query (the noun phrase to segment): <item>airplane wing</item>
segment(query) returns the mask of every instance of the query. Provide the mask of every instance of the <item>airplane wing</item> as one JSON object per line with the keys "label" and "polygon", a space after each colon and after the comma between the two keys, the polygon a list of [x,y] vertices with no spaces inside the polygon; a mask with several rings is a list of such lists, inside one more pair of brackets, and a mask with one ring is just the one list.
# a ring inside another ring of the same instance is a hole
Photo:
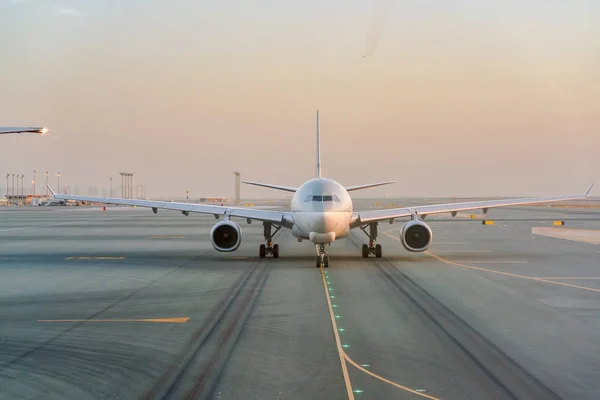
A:
{"label": "airplane wing", "polygon": [[431,214],[451,213],[454,216],[457,212],[478,209],[482,209],[485,214],[489,208],[554,202],[583,199],[587,198],[593,186],[593,183],[584,194],[555,196],[506,199],[465,202],[430,205],[419,206],[378,210],[370,210],[355,213],[351,227],[356,227],[366,223],[375,222],[385,220],[392,220],[396,218],[406,217],[414,215],[421,218]]}
{"label": "airplane wing", "polygon": [[211,214],[217,217],[224,216],[244,218],[277,224],[290,228],[293,224],[292,214],[287,212],[246,208],[187,203],[158,201],[134,199],[114,198],[88,196],[70,195],[63,195],[55,193],[51,187],[47,185],[54,199],[63,200],[70,200],[121,205],[126,205],[150,208],[154,211],[160,209],[179,211],[185,213],[192,213]]}
{"label": "airplane wing", "polygon": [[48,131],[48,129],[44,127],[0,127],[0,134],[24,133],[31,133],[46,134]]}

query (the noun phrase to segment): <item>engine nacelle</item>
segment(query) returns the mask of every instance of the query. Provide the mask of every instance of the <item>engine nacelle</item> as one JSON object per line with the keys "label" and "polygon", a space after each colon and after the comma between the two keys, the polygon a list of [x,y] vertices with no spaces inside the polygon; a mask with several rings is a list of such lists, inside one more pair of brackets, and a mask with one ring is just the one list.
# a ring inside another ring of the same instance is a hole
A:
{"label": "engine nacelle", "polygon": [[242,236],[242,232],[240,226],[234,222],[226,220],[227,221],[222,221],[214,225],[210,233],[211,243],[216,250],[222,252],[231,252],[237,250],[241,244]]}
{"label": "engine nacelle", "polygon": [[421,252],[427,250],[432,241],[432,231],[428,225],[419,220],[414,220],[406,223],[401,230],[401,240],[405,249],[411,252]]}

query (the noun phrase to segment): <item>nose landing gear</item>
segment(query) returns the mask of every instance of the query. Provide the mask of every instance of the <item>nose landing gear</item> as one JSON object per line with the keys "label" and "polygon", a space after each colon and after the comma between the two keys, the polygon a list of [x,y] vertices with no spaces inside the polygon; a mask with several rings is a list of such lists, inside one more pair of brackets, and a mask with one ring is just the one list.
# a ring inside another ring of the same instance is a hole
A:
{"label": "nose landing gear", "polygon": [[[370,254],[374,254],[376,258],[382,258],[382,246],[375,243],[377,238],[378,230],[378,223],[374,222],[367,225],[361,226],[360,229],[368,236],[369,240],[369,244],[362,244],[362,258],[368,258]],[[369,228],[369,232],[366,231],[367,227]]]}
{"label": "nose landing gear", "polygon": [[328,268],[329,266],[329,257],[326,252],[324,244],[315,244],[315,247],[317,252],[316,263],[316,267],[318,268],[322,267],[323,268]]}
{"label": "nose landing gear", "polygon": [[[263,222],[264,230],[264,235],[266,244],[261,244],[259,247],[259,258],[265,258],[267,254],[271,254],[275,258],[279,258],[279,244],[273,244],[272,239],[277,232],[281,229],[281,226],[277,226],[267,222]],[[275,226],[275,230],[273,232],[272,227]]]}

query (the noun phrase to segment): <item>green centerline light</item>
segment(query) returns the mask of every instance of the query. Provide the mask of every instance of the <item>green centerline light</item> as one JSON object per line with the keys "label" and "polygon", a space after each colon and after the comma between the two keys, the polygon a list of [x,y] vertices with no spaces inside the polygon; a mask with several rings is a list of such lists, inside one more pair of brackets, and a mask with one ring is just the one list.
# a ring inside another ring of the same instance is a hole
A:
{"label": "green centerline light", "polygon": [[328,288],[329,291],[332,291],[334,289],[332,288]]}
{"label": "green centerline light", "polygon": [[354,389],[353,392],[357,394],[363,393],[364,391],[360,389]]}
{"label": "green centerline light", "polygon": [[333,295],[330,296],[331,299],[335,299],[335,296]]}
{"label": "green centerline light", "polygon": [[342,347],[344,348],[348,348],[351,346],[347,344],[343,344]]}
{"label": "green centerline light", "polygon": [[340,319],[342,317],[340,315],[336,315],[335,317],[336,319]]}
{"label": "green centerline light", "polygon": [[339,332],[343,332],[346,330],[343,328],[339,328],[338,330]]}
{"label": "green centerline light", "polygon": [[370,366],[369,364],[362,364],[359,366],[366,368]]}
{"label": "green centerline light", "polygon": [[333,308],[337,308],[337,305],[335,304],[332,305]]}

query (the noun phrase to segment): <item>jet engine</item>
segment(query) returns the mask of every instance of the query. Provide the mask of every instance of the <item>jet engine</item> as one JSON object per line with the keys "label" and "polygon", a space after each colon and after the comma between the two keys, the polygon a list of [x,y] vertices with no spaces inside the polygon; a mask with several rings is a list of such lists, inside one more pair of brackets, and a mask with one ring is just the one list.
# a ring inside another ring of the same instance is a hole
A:
{"label": "jet engine", "polygon": [[241,228],[237,223],[227,220],[226,221],[222,221],[214,225],[210,233],[211,242],[213,246],[217,251],[226,252],[231,252],[237,250],[241,244],[242,234]]}
{"label": "jet engine", "polygon": [[432,231],[428,225],[419,220],[414,220],[406,223],[401,230],[401,240],[405,249],[411,252],[421,252],[427,250],[432,241]]}

